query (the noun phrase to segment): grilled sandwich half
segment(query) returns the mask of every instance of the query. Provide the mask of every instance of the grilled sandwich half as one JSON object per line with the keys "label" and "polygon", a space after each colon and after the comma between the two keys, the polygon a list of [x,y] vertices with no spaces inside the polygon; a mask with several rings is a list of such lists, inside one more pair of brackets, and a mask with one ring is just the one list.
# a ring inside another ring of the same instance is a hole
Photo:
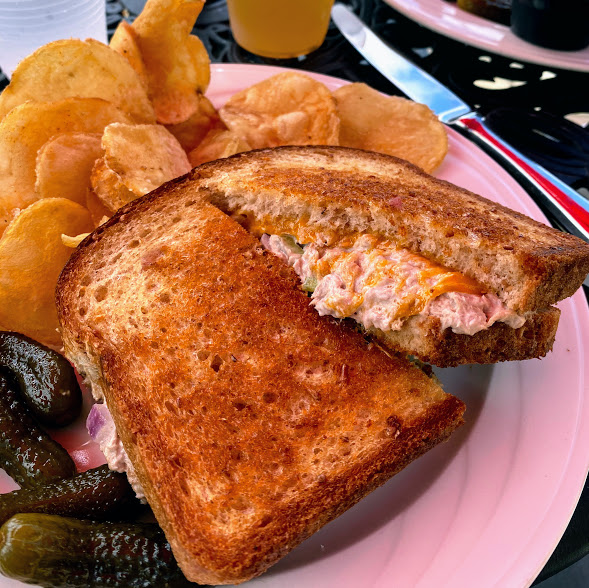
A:
{"label": "grilled sandwich half", "polygon": [[250,152],[200,166],[191,173],[207,199],[235,218],[284,263],[294,268],[311,297],[310,302],[320,314],[353,319],[388,347],[440,366],[519,360],[544,356],[553,347],[560,311],[553,305],[577,291],[589,271],[589,243],[558,231],[471,192],[430,176],[411,164],[391,156],[340,147],[283,147]]}
{"label": "grilled sandwich half", "polygon": [[[351,325],[315,312],[293,268],[264,248],[257,238],[202,197],[208,195],[217,169],[211,165],[198,174],[174,181],[124,208],[80,244],[62,273],[57,289],[57,303],[65,351],[113,421],[137,489],[140,485],[187,578],[203,584],[236,584],[260,574],[308,536],[339,515],[424,452],[445,439],[462,423],[464,403],[443,391],[436,380],[401,356],[385,353]],[[229,165],[229,177],[239,177],[234,163]]]}

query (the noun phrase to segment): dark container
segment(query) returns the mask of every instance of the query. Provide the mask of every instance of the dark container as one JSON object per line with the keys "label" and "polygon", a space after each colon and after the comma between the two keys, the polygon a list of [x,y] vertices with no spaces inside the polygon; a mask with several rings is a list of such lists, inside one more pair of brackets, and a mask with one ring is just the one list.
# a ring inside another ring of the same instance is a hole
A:
{"label": "dark container", "polygon": [[510,22],[511,8],[512,0],[457,0],[457,6],[466,11],[499,23],[509,26]]}
{"label": "dark container", "polygon": [[583,49],[589,45],[589,0],[512,0],[511,29],[515,35],[531,43],[545,48],[570,51]]}

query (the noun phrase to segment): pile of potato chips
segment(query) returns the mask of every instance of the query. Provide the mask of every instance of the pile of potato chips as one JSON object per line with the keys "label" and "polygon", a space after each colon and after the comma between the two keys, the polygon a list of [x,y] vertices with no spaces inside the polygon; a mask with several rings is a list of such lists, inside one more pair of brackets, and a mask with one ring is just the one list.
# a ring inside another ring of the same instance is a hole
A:
{"label": "pile of potato chips", "polygon": [[386,97],[363,84],[350,84],[332,93],[322,84],[304,73],[283,72],[233,95],[218,112],[205,95],[210,79],[210,61],[202,42],[191,32],[205,0],[149,0],[133,24],[122,21],[108,46],[92,40],[62,40],[42,47],[19,64],[8,87],[0,95],[0,329],[18,331],[54,348],[61,345],[54,299],[55,283],[72,250],[83,237],[124,205],[202,163],[251,149],[293,144],[342,145],[384,152],[404,158],[431,172],[441,163],[447,151],[446,131],[427,107],[396,97]]}

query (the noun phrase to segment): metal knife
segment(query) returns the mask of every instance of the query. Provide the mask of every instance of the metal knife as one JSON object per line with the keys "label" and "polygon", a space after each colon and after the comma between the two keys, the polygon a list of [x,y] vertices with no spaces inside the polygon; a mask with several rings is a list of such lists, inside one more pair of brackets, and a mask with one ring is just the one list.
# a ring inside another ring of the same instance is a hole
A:
{"label": "metal knife", "polygon": [[443,123],[450,125],[481,147],[502,165],[520,184],[541,207],[552,216],[558,225],[568,232],[589,242],[589,202],[573,189],[542,167],[527,158],[487,128],[482,117],[444,85],[391,48],[365,25],[347,6],[337,3],[332,8],[332,19],[342,34],[367,61],[410,98],[418,102],[428,105]]}

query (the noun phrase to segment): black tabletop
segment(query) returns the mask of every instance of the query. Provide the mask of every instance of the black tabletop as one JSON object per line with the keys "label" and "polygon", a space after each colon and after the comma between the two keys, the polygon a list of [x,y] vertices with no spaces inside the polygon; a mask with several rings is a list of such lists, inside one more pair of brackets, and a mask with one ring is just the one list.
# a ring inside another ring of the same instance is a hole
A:
{"label": "black tabletop", "polygon": [[[446,85],[486,117],[490,127],[531,159],[539,163],[585,195],[589,197],[589,130],[571,121],[581,113],[589,121],[589,96],[587,89],[588,74],[527,63],[487,52],[437,34],[405,17],[380,0],[346,0],[347,4],[376,32],[394,47]],[[213,62],[230,62],[268,64],[309,70],[355,81],[362,81],[386,93],[402,95],[400,91],[363,60],[331,24],[323,46],[303,59],[274,60],[258,57],[240,48],[234,41],[229,25],[225,0],[208,0],[194,30],[203,41]],[[587,483],[570,524],[552,556],[536,580],[536,584],[563,570],[589,553],[589,488]],[[107,26],[111,36],[121,19],[133,20],[144,4],[144,0],[107,0]],[[7,83],[0,71],[0,89]]]}

